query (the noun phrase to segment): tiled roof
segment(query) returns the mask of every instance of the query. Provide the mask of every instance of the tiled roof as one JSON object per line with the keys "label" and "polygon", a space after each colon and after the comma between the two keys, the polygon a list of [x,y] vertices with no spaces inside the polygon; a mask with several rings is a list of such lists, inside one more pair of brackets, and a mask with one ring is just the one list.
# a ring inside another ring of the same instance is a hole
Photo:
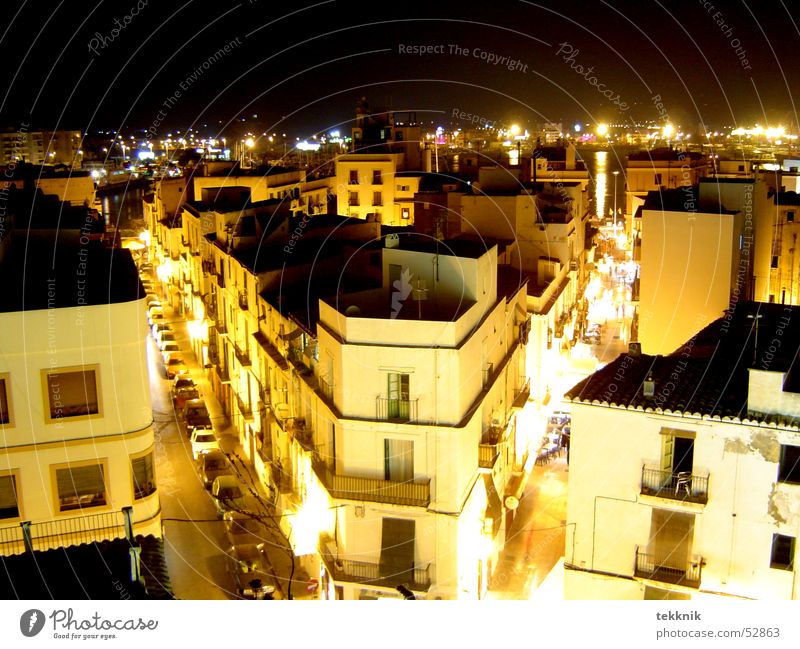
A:
{"label": "tiled roof", "polygon": [[141,572],[145,585],[132,581],[131,576],[130,544],[125,538],[17,555],[0,557],[0,599],[110,599],[172,599],[171,586],[167,573],[162,540],[152,536],[139,536],[136,540],[141,549]]}
{"label": "tiled roof", "polygon": [[[638,410],[768,422],[795,427],[800,424],[796,418],[748,413],[748,385],[750,368],[761,369],[788,373],[784,388],[795,392],[794,361],[800,349],[800,307],[786,307],[782,305],[758,303],[739,303],[733,312],[713,322],[668,356],[659,356],[623,354],[609,364],[577,384],[564,395],[572,402],[601,404]],[[648,375],[655,383],[653,397],[645,396],[643,388]],[[758,348],[755,347],[755,321],[758,321]]]}

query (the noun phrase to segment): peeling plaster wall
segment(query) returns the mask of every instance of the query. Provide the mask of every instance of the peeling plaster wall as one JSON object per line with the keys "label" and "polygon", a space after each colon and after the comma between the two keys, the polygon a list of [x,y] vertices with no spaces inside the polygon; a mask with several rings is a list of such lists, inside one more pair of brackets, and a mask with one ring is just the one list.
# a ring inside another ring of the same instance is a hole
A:
{"label": "peeling plaster wall", "polygon": [[[694,514],[694,529],[690,554],[704,557],[701,591],[761,599],[791,599],[794,573],[770,567],[773,534],[800,537],[800,485],[777,483],[781,444],[800,445],[800,433],[730,421],[700,419],[573,403],[568,512],[568,523],[575,531],[568,533],[564,562],[585,569],[631,576],[635,546],[647,545],[653,508]],[[641,467],[659,462],[664,427],[695,431],[694,474],[709,476],[707,505],[641,495]],[[622,592],[635,595],[628,589],[605,585],[606,581],[583,576],[572,575],[565,583],[567,598],[599,598],[606,588],[610,599]]]}

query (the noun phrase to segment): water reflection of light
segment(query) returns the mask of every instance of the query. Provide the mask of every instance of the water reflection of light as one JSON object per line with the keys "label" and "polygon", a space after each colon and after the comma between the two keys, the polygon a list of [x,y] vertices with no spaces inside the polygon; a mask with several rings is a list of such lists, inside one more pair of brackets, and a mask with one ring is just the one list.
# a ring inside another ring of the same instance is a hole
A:
{"label": "water reflection of light", "polygon": [[595,156],[596,167],[595,174],[595,195],[596,215],[599,220],[604,221],[606,217],[607,172],[606,174],[607,157],[608,153],[604,151],[596,151]]}

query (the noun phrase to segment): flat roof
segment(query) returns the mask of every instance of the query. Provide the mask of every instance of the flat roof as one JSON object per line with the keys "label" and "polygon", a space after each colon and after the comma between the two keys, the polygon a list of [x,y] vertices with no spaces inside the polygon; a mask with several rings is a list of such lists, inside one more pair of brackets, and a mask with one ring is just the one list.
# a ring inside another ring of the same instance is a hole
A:
{"label": "flat roof", "polygon": [[0,302],[0,312],[10,312],[122,303],[142,299],[144,292],[130,250],[119,248],[107,248],[100,241],[81,239],[80,230],[32,230],[12,232],[8,250],[0,263],[0,283],[3,287],[3,298]]}

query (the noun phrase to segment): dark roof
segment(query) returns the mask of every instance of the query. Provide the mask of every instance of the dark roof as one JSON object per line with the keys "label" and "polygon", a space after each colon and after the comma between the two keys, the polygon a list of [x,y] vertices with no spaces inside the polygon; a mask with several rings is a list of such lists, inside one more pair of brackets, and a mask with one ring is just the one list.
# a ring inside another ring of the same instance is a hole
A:
{"label": "dark roof", "polygon": [[141,550],[141,574],[144,584],[132,580],[130,551],[132,546],[125,538],[17,555],[0,557],[0,599],[108,600],[131,599],[172,599],[171,585],[167,574],[162,540],[152,536],[145,537],[139,536],[135,539]]}
{"label": "dark roof", "polygon": [[701,214],[736,214],[736,210],[728,210],[717,201],[711,198],[699,200],[699,186],[688,186],[673,189],[649,191],[643,206],[644,210],[680,212],[689,212]]}
{"label": "dark roof", "polygon": [[[740,302],[734,311],[710,324],[668,356],[659,356],[623,354],[609,364],[577,384],[566,393],[565,398],[577,402],[605,404],[634,409],[671,412],[702,416],[757,419],[797,425],[797,421],[782,416],[748,413],[748,385],[750,368],[789,373],[783,388],[787,391],[798,391],[799,379],[795,377],[794,362],[800,350],[800,307],[773,304]],[[655,382],[655,397],[645,397],[642,387],[649,375]],[[758,321],[758,348],[754,350],[756,337],[755,321]],[[778,347],[772,343],[778,336],[783,343]]]}
{"label": "dark roof", "polygon": [[773,195],[774,205],[800,206],[800,195],[792,191],[788,191],[784,192],[778,192]]}
{"label": "dark roof", "polygon": [[113,304],[141,299],[145,294],[129,249],[106,248],[100,241],[81,239],[81,232],[76,230],[39,230],[27,232],[16,230],[11,233],[8,250],[0,263],[0,283],[3,287],[3,297],[0,301],[0,312]]}

